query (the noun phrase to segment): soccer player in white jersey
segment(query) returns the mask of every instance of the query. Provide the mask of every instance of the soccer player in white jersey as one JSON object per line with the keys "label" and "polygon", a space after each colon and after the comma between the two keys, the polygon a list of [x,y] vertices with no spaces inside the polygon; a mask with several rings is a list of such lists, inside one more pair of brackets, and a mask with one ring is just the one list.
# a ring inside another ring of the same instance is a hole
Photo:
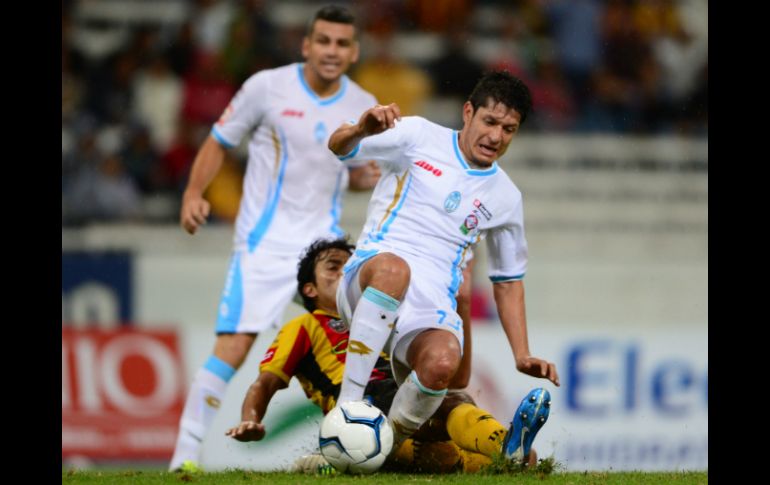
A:
{"label": "soccer player in white jersey", "polygon": [[[486,237],[489,254],[489,271],[498,313],[519,371],[560,385],[555,364],[530,354],[525,313],[523,280],[527,264],[527,246],[524,233],[521,193],[496,162],[505,152],[531,108],[531,96],[525,83],[506,72],[492,72],[481,78],[463,107],[463,129],[458,132],[418,117],[401,117],[397,105],[376,106],[365,111],[356,124],[344,124],[331,135],[328,147],[344,161],[377,160],[383,173],[369,202],[368,217],[354,253],[346,265],[337,295],[341,316],[351,323],[347,360],[338,403],[361,399],[364,387],[380,350],[390,350],[396,379],[402,382],[389,414],[397,443],[406,438],[436,411],[462,358],[462,322],[456,311],[455,294],[462,281],[461,268],[469,246]],[[546,417],[521,414],[517,419],[535,427],[522,432],[521,441],[530,442]],[[548,406],[539,406],[547,392],[541,392],[526,409],[542,414]],[[523,448],[512,442],[506,452]]]}
{"label": "soccer player in white jersey", "polygon": [[319,10],[310,22],[302,46],[302,53],[306,61],[256,73],[245,82],[215,125],[197,155],[183,199],[180,218],[181,224],[187,232],[194,235],[209,215],[209,204],[203,197],[203,193],[220,168],[227,149],[237,146],[245,136],[249,136],[249,157],[243,187],[243,194],[235,229],[233,254],[218,310],[214,350],[192,382],[180,422],[180,429],[170,470],[197,471],[202,442],[223,397],[228,383],[247,355],[258,333],[280,323],[284,310],[296,292],[296,272],[301,250],[318,238],[339,237],[342,233],[339,227],[342,191],[349,185],[355,189],[370,189],[380,172],[373,163],[350,170],[326,148],[330,132],[345,121],[358,116],[362,111],[376,103],[376,99],[343,74],[358,60],[359,49],[351,12],[344,7],[330,6]]}

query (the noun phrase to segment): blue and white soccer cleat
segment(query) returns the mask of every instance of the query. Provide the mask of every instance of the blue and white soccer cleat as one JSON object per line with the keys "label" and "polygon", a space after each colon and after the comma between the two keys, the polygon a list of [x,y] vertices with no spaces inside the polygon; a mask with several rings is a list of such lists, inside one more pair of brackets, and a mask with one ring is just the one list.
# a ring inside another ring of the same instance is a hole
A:
{"label": "blue and white soccer cleat", "polygon": [[536,388],[529,392],[517,409],[502,444],[502,453],[509,460],[520,463],[529,455],[533,440],[548,418],[550,410],[551,400],[550,393],[542,388]]}

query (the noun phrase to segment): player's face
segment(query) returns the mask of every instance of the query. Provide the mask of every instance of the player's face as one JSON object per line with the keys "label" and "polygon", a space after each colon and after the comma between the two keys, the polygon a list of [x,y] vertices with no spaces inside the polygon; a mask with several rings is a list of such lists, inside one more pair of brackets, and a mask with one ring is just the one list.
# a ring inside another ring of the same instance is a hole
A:
{"label": "player's face", "polygon": [[519,128],[521,116],[516,110],[498,102],[496,103],[490,100],[486,106],[481,106],[474,112],[473,107],[470,102],[466,102],[463,109],[463,116],[464,126],[461,132],[459,145],[461,150],[467,159],[482,167],[487,167],[504,154]]}
{"label": "player's face", "polygon": [[339,281],[342,276],[342,270],[350,255],[347,251],[333,248],[322,253],[318,258],[314,269],[315,275],[315,284],[310,283],[313,291],[316,295],[309,294],[316,299],[316,306],[320,309],[331,312],[337,312],[336,299],[336,294]]}
{"label": "player's face", "polygon": [[303,40],[302,53],[312,72],[325,82],[329,83],[337,81],[348,69],[350,65],[358,60],[358,42],[354,39],[355,30],[353,26],[349,24],[336,23],[323,20],[317,20],[314,25],[312,33]]}

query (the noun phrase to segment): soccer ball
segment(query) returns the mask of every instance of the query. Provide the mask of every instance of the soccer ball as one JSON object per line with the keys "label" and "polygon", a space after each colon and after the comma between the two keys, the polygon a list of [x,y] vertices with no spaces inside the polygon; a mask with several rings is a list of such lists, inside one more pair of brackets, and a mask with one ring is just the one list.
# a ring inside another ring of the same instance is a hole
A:
{"label": "soccer ball", "polygon": [[393,433],[387,418],[381,410],[366,401],[351,401],[339,405],[332,409],[324,418],[321,424],[319,439],[320,451],[329,463],[333,465],[338,471],[365,474],[373,473],[381,467],[393,447]]}

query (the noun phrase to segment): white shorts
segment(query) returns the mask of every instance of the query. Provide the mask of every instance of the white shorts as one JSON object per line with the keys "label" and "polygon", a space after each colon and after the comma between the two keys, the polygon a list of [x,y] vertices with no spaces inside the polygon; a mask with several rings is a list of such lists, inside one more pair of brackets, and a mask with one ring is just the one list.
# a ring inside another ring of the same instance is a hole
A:
{"label": "white shorts", "polygon": [[287,306],[297,292],[298,255],[279,255],[258,249],[252,253],[242,250],[233,252],[229,269],[220,301],[216,325],[216,333],[259,333],[271,327],[277,327]]}
{"label": "white shorts", "polygon": [[[406,354],[410,344],[417,335],[426,329],[439,329],[449,331],[458,339],[461,350],[463,346],[463,322],[456,310],[456,301],[448,297],[446,288],[437,287],[431,278],[431,268],[427,265],[402,257],[410,266],[411,278],[409,287],[403,302],[399,307],[395,328],[383,350],[391,356],[391,363],[396,381],[400,386],[411,370],[406,359]],[[349,326],[353,313],[362,293],[359,281],[359,272],[364,262],[348,270],[340,282],[337,291],[337,306],[341,317]]]}

